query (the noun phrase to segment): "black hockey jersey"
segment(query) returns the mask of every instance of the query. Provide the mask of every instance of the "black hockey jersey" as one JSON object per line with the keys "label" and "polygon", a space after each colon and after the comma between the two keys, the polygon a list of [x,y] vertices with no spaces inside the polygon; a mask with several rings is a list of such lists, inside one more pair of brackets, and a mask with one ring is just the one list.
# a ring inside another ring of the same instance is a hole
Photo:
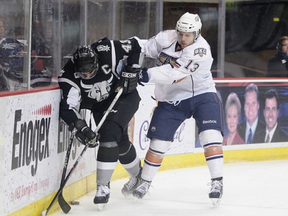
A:
{"label": "black hockey jersey", "polygon": [[118,86],[118,83],[122,69],[126,65],[139,64],[141,48],[138,42],[138,38],[134,37],[129,39],[116,41],[105,39],[106,40],[101,40],[91,45],[98,55],[99,68],[95,76],[90,79],[82,79],[77,75],[72,58],[64,66],[58,79],[59,85],[62,92],[62,96],[60,106],[60,117],[69,125],[73,123],[78,118],[80,118],[79,112],[80,108],[91,109],[93,105],[114,96],[115,94],[115,90]]}

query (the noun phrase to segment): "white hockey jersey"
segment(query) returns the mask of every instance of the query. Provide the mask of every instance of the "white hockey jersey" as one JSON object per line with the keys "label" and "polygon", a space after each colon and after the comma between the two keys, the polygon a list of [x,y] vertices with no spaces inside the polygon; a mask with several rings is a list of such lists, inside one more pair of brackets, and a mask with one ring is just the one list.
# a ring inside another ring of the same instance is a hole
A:
{"label": "white hockey jersey", "polygon": [[146,56],[152,58],[156,59],[156,63],[158,67],[149,68],[148,70],[149,82],[155,83],[155,96],[158,101],[166,101],[174,103],[201,94],[208,92],[216,92],[215,84],[210,70],[213,60],[211,53],[210,47],[206,40],[200,35],[195,43],[179,51],[176,51],[177,43],[177,34],[175,30],[167,30],[159,33],[144,44],[145,49],[144,51]]}

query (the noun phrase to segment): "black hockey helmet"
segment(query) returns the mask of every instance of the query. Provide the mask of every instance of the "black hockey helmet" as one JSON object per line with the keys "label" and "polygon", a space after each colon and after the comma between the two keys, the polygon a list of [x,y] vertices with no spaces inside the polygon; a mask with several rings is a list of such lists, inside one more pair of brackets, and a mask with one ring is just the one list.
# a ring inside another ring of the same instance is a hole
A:
{"label": "black hockey helmet", "polygon": [[[78,48],[73,55],[73,61],[75,66],[76,72],[81,78],[85,79],[89,79],[93,78],[96,74],[98,69],[98,60],[96,52],[88,45],[89,46],[79,46]],[[94,72],[93,73],[93,74],[90,73]],[[89,77],[88,75],[89,73]]]}

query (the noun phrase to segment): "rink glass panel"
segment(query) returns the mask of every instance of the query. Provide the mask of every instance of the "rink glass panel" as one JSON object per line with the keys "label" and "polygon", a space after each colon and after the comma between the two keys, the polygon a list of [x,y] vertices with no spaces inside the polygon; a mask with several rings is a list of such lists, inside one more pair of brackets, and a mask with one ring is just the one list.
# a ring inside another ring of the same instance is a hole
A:
{"label": "rink glass panel", "polygon": [[[181,15],[187,11],[199,14],[203,22],[202,34],[210,44],[214,60],[212,67],[213,76],[221,78],[240,77],[265,77],[268,59],[276,53],[275,47],[279,37],[287,33],[288,13],[284,12],[288,10],[288,1],[262,1],[236,0],[232,1],[216,0],[187,0],[181,1],[171,0],[167,1],[151,0],[142,1],[108,0],[0,0],[0,17],[4,20],[5,34],[1,39],[9,37],[19,39],[25,44],[22,58],[11,62],[23,71],[17,74],[11,69],[11,73],[1,69],[1,75],[5,72],[11,82],[8,91],[23,90],[46,86],[57,85],[57,77],[61,69],[79,45],[92,43],[104,37],[115,40],[128,38],[135,35],[142,39],[148,39],[160,31],[175,28],[175,24]],[[29,54],[29,40],[31,45],[31,58]],[[1,91],[6,89],[1,87]]]}

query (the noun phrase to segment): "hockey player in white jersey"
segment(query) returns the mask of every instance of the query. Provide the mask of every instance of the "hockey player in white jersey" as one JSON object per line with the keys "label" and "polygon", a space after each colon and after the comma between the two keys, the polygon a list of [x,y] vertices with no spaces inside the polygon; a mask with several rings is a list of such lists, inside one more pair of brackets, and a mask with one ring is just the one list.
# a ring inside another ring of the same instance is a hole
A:
{"label": "hockey player in white jersey", "polygon": [[[156,59],[157,67],[142,70],[140,74],[140,81],[145,83],[148,82],[155,83],[155,97],[158,102],[151,121],[147,137],[151,139],[150,146],[145,158],[141,175],[138,177],[136,186],[131,189],[131,193],[135,197],[142,199],[148,191],[153,179],[161,165],[164,155],[169,149],[173,141],[174,133],[184,120],[193,116],[199,130],[199,140],[204,149],[204,153],[211,176],[211,187],[209,195],[215,205],[219,202],[222,196],[223,188],[223,154],[222,150],[223,132],[223,111],[222,102],[217,93],[210,69],[213,61],[209,44],[201,35],[201,30],[202,24],[200,18],[197,14],[193,14],[186,12],[178,21],[176,25],[176,30],[172,30],[162,31],[148,41],[145,45],[145,56]],[[135,183],[136,179],[132,177],[126,184],[131,182]]]}

